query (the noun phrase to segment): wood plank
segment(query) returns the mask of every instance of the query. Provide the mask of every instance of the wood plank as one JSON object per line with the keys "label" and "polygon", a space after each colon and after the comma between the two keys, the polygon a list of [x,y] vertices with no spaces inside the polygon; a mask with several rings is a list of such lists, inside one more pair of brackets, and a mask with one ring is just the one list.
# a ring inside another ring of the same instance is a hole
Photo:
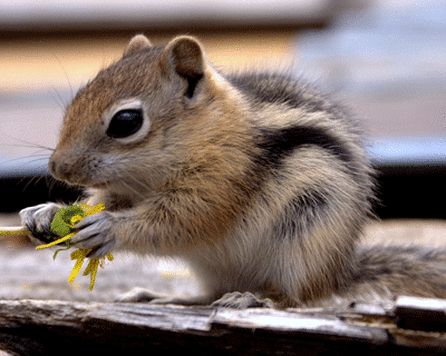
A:
{"label": "wood plank", "polygon": [[418,330],[439,331],[446,332],[446,300],[430,298],[421,298],[406,296],[402,296],[397,299],[394,312],[395,313],[397,325],[402,328]]}
{"label": "wood plank", "polygon": [[320,337],[321,340],[328,339],[336,340],[361,341],[381,345],[388,341],[388,337],[384,330],[377,328],[371,328],[353,325],[347,323],[334,316],[327,316],[307,315],[306,313],[278,311],[273,311],[266,309],[257,309],[239,310],[224,309],[217,312],[213,320],[215,324],[226,326],[228,325],[234,328],[258,330],[260,329],[281,332],[292,332],[298,335],[312,335]]}
{"label": "wood plank", "polygon": [[[83,352],[96,349],[102,353],[179,351],[184,352],[225,354],[229,352],[236,354],[271,354],[302,353],[317,354],[321,353],[340,354],[359,352],[365,355],[383,352],[414,354],[440,354],[446,352],[446,340],[436,333],[425,333],[408,337],[406,330],[399,330],[396,326],[374,322],[359,324],[343,320],[330,312],[324,314],[324,310],[314,310],[310,313],[300,310],[281,311],[269,309],[252,309],[244,310],[218,309],[207,307],[186,307],[182,306],[118,303],[88,303],[28,300],[0,302],[0,349],[13,353],[46,355]],[[417,337],[423,342],[407,342]],[[402,335],[396,338],[388,336],[398,334]]]}

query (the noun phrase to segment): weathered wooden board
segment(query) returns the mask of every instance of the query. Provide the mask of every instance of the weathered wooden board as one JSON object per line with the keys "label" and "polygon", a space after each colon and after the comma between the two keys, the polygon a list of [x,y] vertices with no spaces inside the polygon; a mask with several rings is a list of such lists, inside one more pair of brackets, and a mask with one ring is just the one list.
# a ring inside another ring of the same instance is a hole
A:
{"label": "weathered wooden board", "polygon": [[[92,293],[88,292],[86,282],[82,279],[71,287],[66,280],[72,265],[67,253],[61,253],[54,262],[51,256],[53,251],[36,251],[24,245],[26,241],[4,241],[0,246],[0,299],[10,299],[0,302],[0,350],[19,355],[77,353],[94,350],[111,353],[142,353],[168,351],[194,352],[196,354],[223,353],[248,354],[269,354],[324,353],[335,354],[358,353],[439,354],[446,353],[445,326],[439,322],[442,302],[423,299],[400,298],[394,306],[385,307],[378,305],[357,304],[346,309],[326,308],[274,311],[258,309],[245,311],[212,309],[208,307],[159,306],[144,304],[111,304],[115,297],[133,287],[147,287],[162,293],[184,295],[199,293],[199,284],[185,266],[129,255],[116,255],[116,260],[99,271],[97,285]],[[409,240],[431,246],[444,246],[445,228],[444,222],[388,222],[374,223],[366,229],[366,243],[399,243]],[[25,300],[26,298],[41,299],[59,299],[59,301]],[[17,222],[11,218],[11,225]]]}
{"label": "weathered wooden board", "polygon": [[202,354],[274,354],[278,355],[303,353],[314,354],[326,353],[337,354],[360,352],[365,355],[379,352],[421,355],[446,353],[446,339],[444,331],[432,333],[400,328],[395,324],[393,310],[386,310],[362,305],[359,312],[356,307],[341,311],[317,309],[292,309],[285,311],[262,309],[237,310],[202,307],[167,306],[144,304],[112,303],[85,303],[57,301],[21,300],[17,301],[0,301],[0,348],[12,354],[31,355],[73,354],[81,352],[95,351],[103,354],[157,352],[163,351]]}
{"label": "weathered wooden board", "polygon": [[446,331],[446,300],[442,300],[427,298],[404,297],[400,297],[395,306],[395,312],[397,324],[399,326],[408,329],[412,329],[434,331],[436,330],[441,331]]}

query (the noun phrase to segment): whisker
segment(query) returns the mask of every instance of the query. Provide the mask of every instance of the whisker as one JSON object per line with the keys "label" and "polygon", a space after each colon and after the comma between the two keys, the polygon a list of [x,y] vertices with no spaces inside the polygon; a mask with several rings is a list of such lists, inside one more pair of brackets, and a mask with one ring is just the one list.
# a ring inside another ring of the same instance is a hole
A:
{"label": "whisker", "polygon": [[140,192],[139,192],[133,187],[124,180],[122,180],[119,182],[128,188],[126,189],[128,189],[137,195],[137,196],[140,195]]}
{"label": "whisker", "polygon": [[[75,97],[74,96],[73,86],[72,85],[67,72],[60,59],[57,55],[53,53],[52,55],[56,60],[60,66],[62,70],[63,71],[68,84],[70,89],[71,98]],[[66,105],[67,104],[63,105],[66,106]]]}
{"label": "whisker", "polygon": [[38,157],[48,157],[49,159],[50,155],[47,153],[39,153],[39,151],[35,151],[37,152],[31,152],[30,154],[16,157],[10,159],[24,159]]}
{"label": "whisker", "polygon": [[47,175],[41,175],[37,177],[35,184],[39,183],[43,178],[47,177]]}
{"label": "whisker", "polygon": [[[15,147],[32,148],[40,148],[34,144],[33,145],[25,144],[7,143],[0,143],[0,146]],[[49,148],[43,147],[41,147],[40,150],[45,151],[49,151]]]}
{"label": "whisker", "polygon": [[67,104],[64,100],[62,96],[60,94],[55,87],[52,87],[53,95],[53,97],[57,104],[62,110],[64,112],[67,105]]}
{"label": "whisker", "polygon": [[[50,179],[52,178],[51,176],[47,174],[42,174],[44,175],[32,176],[30,180],[25,186],[23,189],[24,190],[25,190],[32,184],[36,185],[39,182],[43,179],[45,179],[45,185],[47,189],[49,196],[51,193],[51,185],[48,181],[49,177]],[[24,179],[23,177],[22,180]]]}
{"label": "whisker", "polygon": [[135,184],[139,185],[139,187],[143,188],[141,189],[148,190],[150,187],[149,186],[140,181],[136,180],[136,178],[132,176],[129,176],[129,177]]}
{"label": "whisker", "polygon": [[[149,185],[144,183],[144,182],[137,180],[134,176],[130,175],[128,175],[129,179],[137,185],[142,189],[145,190],[149,190],[151,189]],[[131,162],[132,157],[126,157],[122,160],[125,162]]]}
{"label": "whisker", "polygon": [[51,176],[52,175],[48,176],[48,174],[45,178],[46,183],[48,191],[48,194],[50,197],[54,188],[58,182],[58,181]]}
{"label": "whisker", "polygon": [[23,183],[26,179],[30,179],[23,189],[24,190],[26,190],[29,185],[34,182],[36,184],[42,179],[44,175],[33,175],[31,176],[24,176],[19,180],[19,184]]}
{"label": "whisker", "polygon": [[68,185],[64,182],[53,177],[53,176],[49,174],[44,176],[47,188],[49,197],[50,196],[51,196],[54,189],[58,184],[61,185],[66,186]]}
{"label": "whisker", "polygon": [[47,167],[46,161],[48,160],[48,157],[39,157],[41,158],[36,158],[29,160],[26,161],[26,163],[32,163],[41,161],[45,160],[45,162],[41,162],[46,164],[43,166]]}
{"label": "whisker", "polygon": [[[48,157],[38,157],[31,160],[27,160],[22,163],[32,163],[40,161],[41,161],[43,162],[41,163],[46,165],[46,161],[48,160]],[[24,159],[21,157],[17,158],[14,158],[10,159],[0,160],[0,164],[3,164],[20,162]]]}
{"label": "whisker", "polygon": [[[40,176],[32,176],[30,180],[28,182],[24,187],[22,190],[22,192],[26,191],[27,188],[32,184],[34,180],[36,180],[34,184],[36,185],[38,181],[39,177]],[[22,182],[28,177],[24,177],[19,181]]]}
{"label": "whisker", "polygon": [[[44,150],[54,151],[54,148],[53,148],[39,144],[34,143],[23,139],[12,136],[9,134],[3,132],[2,135],[5,136],[9,137],[9,138],[29,145],[29,147],[35,148],[46,149]],[[13,144],[10,145],[13,146]]]}

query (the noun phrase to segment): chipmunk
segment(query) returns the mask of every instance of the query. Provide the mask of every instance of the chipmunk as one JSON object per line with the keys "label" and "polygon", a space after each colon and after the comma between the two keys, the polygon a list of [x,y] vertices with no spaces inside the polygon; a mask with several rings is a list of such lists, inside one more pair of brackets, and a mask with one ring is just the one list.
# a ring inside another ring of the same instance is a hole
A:
{"label": "chipmunk", "polygon": [[[80,90],[66,109],[59,141],[49,161],[49,170],[56,179],[87,188],[89,204],[104,202],[108,210],[86,218],[77,224],[78,234],[71,240],[77,247],[91,249],[90,257],[100,257],[113,250],[124,250],[159,256],[175,256],[186,260],[203,284],[206,293],[194,299],[162,298],[149,291],[138,289],[128,293],[120,300],[212,304],[240,308],[255,306],[287,307],[313,305],[341,298],[368,300],[400,294],[446,297],[445,253],[408,247],[363,247],[359,244],[363,226],[369,220],[374,191],[373,172],[362,145],[360,132],[344,111],[310,86],[287,75],[262,72],[224,74],[214,68],[207,59],[201,43],[193,37],[179,35],[164,46],[153,46],[145,36],[137,35],[129,43],[120,59],[98,73],[96,77]],[[37,239],[44,240],[53,216],[60,205],[49,203],[25,209],[19,213],[23,222]]]}

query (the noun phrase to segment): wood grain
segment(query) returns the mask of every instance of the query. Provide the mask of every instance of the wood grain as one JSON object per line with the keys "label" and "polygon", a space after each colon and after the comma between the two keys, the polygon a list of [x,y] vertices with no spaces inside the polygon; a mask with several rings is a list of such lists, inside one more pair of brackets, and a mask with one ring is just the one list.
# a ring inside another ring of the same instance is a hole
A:
{"label": "wood grain", "polygon": [[[21,300],[17,301],[0,301],[0,348],[9,352],[21,354],[46,355],[84,352],[88,350],[96,350],[105,353],[159,352],[164,351],[200,354],[212,352],[218,354],[280,354],[308,352],[312,354],[324,353],[337,354],[360,352],[366,355],[381,352],[416,354],[440,354],[446,351],[446,340],[444,334],[410,331],[397,327],[391,311],[383,311],[380,319],[367,314],[368,321],[358,322],[362,314],[355,309],[338,311],[328,310],[293,310],[281,311],[266,309],[231,310],[206,307],[188,307],[169,305],[132,304],[122,303],[85,303],[54,301]],[[395,334],[402,335],[395,339]]]}
{"label": "wood grain", "polygon": [[433,331],[441,331],[446,330],[446,300],[441,300],[428,298],[400,297],[395,306],[395,314],[397,318],[397,325],[398,325],[407,329],[413,329]]}

